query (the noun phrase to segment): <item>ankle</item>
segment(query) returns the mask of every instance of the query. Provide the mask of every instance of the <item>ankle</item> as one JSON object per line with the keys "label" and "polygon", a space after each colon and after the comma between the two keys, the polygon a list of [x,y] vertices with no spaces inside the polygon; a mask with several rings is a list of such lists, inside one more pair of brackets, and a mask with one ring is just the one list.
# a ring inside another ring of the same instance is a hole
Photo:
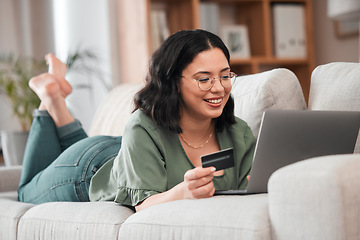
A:
{"label": "ankle", "polygon": [[63,103],[54,104],[53,103],[49,109],[48,107],[48,111],[54,122],[57,127],[61,127],[66,125],[74,121],[76,121],[75,120],[67,108],[65,102],[61,102]]}

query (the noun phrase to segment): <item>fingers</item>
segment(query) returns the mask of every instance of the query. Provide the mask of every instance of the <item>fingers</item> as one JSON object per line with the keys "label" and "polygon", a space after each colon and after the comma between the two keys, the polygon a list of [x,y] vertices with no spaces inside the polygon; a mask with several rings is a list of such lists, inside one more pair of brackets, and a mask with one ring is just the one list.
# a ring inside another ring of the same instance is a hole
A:
{"label": "fingers", "polygon": [[186,172],[184,176],[184,180],[187,193],[187,198],[201,198],[210,197],[214,195],[215,189],[212,180],[214,176],[213,173],[217,170],[213,167],[205,168],[197,167],[199,168],[192,169]]}
{"label": "fingers", "polygon": [[197,199],[204,198],[208,198],[213,196],[215,192],[215,188],[213,182],[211,181],[207,184],[192,190],[191,193],[191,198],[195,198]]}
{"label": "fingers", "polygon": [[211,174],[215,172],[217,170],[213,167],[208,167],[206,168],[199,167],[192,169],[186,172],[184,177],[189,180],[194,180],[199,178],[204,177]]}

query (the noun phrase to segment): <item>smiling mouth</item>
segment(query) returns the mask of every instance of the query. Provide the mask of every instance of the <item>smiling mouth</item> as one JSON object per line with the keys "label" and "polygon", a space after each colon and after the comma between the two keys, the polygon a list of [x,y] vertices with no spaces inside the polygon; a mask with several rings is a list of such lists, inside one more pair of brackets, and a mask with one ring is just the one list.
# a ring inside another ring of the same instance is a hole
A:
{"label": "smiling mouth", "polygon": [[222,102],[222,98],[218,98],[220,99],[204,99],[206,102],[214,104],[218,104]]}

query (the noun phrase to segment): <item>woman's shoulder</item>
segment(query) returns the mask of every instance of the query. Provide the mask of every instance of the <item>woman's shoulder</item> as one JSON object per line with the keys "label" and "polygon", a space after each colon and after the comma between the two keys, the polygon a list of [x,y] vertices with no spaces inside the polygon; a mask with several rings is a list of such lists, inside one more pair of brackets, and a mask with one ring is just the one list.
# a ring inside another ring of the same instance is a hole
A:
{"label": "woman's shoulder", "polygon": [[134,111],[129,119],[129,120],[127,124],[127,128],[131,126],[140,126],[145,127],[156,128],[156,126],[153,120],[142,111],[138,109]]}
{"label": "woman's shoulder", "polygon": [[134,144],[138,146],[142,146],[148,148],[153,148],[154,145],[157,149],[163,152],[166,148],[172,147],[170,143],[174,141],[174,136],[178,136],[173,134],[169,134],[169,132],[163,128],[158,126],[150,117],[140,110],[136,110],[132,115],[129,120],[124,132],[123,137],[123,142],[125,145],[130,144]]}
{"label": "woman's shoulder", "polygon": [[250,128],[247,122],[242,119],[238,117],[235,117],[235,124],[231,125],[231,128],[235,130],[246,129]]}
{"label": "woman's shoulder", "polygon": [[142,111],[138,109],[138,110],[134,111],[129,120],[125,128],[124,135],[124,136],[129,134],[132,135],[136,132],[136,135],[141,134],[149,134],[155,136],[159,135],[162,130],[163,129],[158,126],[157,126],[153,120]]}
{"label": "woman's shoulder", "polygon": [[230,132],[232,134],[239,137],[240,135],[246,138],[251,137],[249,138],[254,138],[253,132],[247,122],[240,118],[236,117],[235,118],[235,123],[228,128],[228,129]]}

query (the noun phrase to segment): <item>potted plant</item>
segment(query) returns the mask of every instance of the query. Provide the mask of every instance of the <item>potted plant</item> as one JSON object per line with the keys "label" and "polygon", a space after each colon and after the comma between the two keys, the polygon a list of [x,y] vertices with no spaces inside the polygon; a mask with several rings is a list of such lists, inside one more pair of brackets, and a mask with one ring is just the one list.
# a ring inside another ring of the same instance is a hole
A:
{"label": "potted plant", "polygon": [[[37,96],[28,86],[28,82],[32,77],[47,71],[47,65],[45,60],[39,60],[29,57],[16,57],[12,54],[8,55],[0,55],[0,93],[7,96],[11,105],[13,114],[19,122],[21,127],[21,131],[1,131],[1,143],[4,157],[5,165],[21,165],[24,151],[29,129],[32,123],[32,112],[40,105],[40,100]],[[69,55],[66,63],[69,71],[75,69],[89,73],[94,72],[87,67],[86,60],[92,60],[96,59],[95,55],[88,51],[77,52]],[[88,86],[77,86],[80,87],[92,88],[90,82]]]}

